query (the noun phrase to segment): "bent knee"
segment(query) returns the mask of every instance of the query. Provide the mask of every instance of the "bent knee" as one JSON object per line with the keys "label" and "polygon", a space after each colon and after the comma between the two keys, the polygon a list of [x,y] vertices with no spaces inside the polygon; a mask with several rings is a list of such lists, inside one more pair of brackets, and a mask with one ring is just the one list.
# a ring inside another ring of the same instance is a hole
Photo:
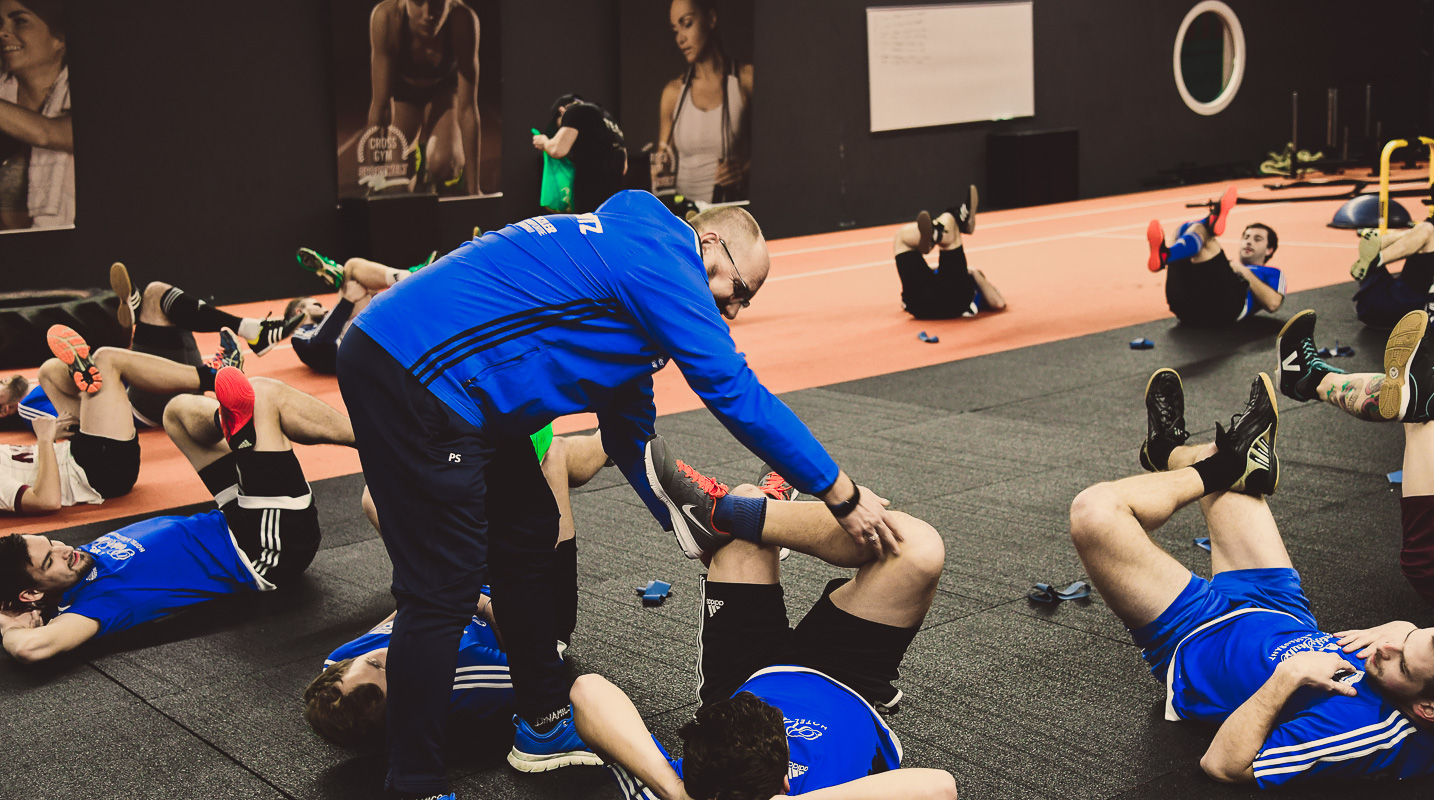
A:
{"label": "bent knee", "polygon": [[765,493],[753,484],[742,484],[730,489],[729,493],[733,495],[748,497],[765,497]]}
{"label": "bent knee", "polygon": [[921,575],[933,579],[939,577],[944,567],[944,542],[938,531],[928,523],[903,512],[890,512],[894,519],[896,532],[902,536],[901,557],[910,567]]}
{"label": "bent knee", "polygon": [[1078,548],[1093,541],[1104,528],[1118,508],[1119,502],[1110,482],[1103,482],[1089,487],[1078,494],[1072,502],[1070,510],[1071,538]]}
{"label": "bent knee", "polygon": [[196,420],[210,420],[219,406],[215,399],[203,395],[187,394],[181,394],[174,397],[165,405],[163,413],[163,422],[167,429],[174,424],[183,424]]}
{"label": "bent knee", "polygon": [[147,303],[158,303],[166,292],[170,290],[172,286],[166,283],[155,281],[147,284],[143,292],[143,301]]}

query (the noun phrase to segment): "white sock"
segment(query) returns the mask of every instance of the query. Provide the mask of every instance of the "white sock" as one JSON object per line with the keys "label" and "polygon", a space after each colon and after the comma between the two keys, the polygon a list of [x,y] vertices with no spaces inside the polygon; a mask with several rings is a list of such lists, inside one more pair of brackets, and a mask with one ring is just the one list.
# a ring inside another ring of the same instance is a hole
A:
{"label": "white sock", "polygon": [[253,318],[243,318],[236,332],[239,337],[249,341],[257,339],[261,331],[260,320]]}

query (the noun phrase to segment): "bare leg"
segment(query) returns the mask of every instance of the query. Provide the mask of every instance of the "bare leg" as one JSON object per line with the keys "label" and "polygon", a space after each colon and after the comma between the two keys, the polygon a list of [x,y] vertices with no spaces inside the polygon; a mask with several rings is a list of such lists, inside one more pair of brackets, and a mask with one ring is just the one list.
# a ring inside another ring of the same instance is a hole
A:
{"label": "bare leg", "polygon": [[1192,263],[1201,263],[1209,260],[1220,254],[1223,249],[1218,240],[1203,222],[1198,222],[1187,233],[1194,232],[1201,237],[1203,243],[1200,252],[1191,258]]}
{"label": "bare leg", "polygon": [[41,383],[58,410],[75,415],[80,421],[80,430],[87,434],[120,440],[130,440],[135,434],[133,411],[128,398],[126,384],[147,392],[166,394],[199,391],[200,385],[197,368],[156,356],[112,347],[103,347],[93,352],[92,358],[103,379],[101,390],[91,394],[81,394],[70,376],[70,369],[57,359],[48,360],[40,372]]}
{"label": "bare leg", "polygon": [[1408,497],[1434,495],[1434,424],[1404,424],[1405,442],[1403,465],[1404,474],[1402,488],[1402,496]]}
{"label": "bare leg", "polygon": [[368,487],[366,484],[361,497],[361,507],[365,516],[373,527],[375,531],[381,531],[376,508]]}
{"label": "bare leg", "polygon": [[1004,310],[1007,306],[1006,301],[994,284],[989,281],[981,270],[973,269],[969,271],[991,310],[996,311]]}
{"label": "bare leg", "polygon": [[602,446],[600,432],[582,436],[565,436],[555,438],[554,443],[560,440],[566,442],[568,486],[572,488],[580,487],[588,482],[607,465],[608,457]]}
{"label": "bare leg", "polygon": [[214,463],[231,452],[214,420],[214,416],[219,406],[215,399],[200,395],[180,395],[169,401],[164,410],[163,425],[168,436],[197,472]]}
{"label": "bare leg", "polygon": [[919,251],[920,243],[920,232],[915,222],[905,224],[898,230],[893,242],[893,251],[895,256],[910,251]]}
{"label": "bare leg", "polygon": [[356,257],[348,259],[344,265],[344,282],[354,281],[370,292],[382,291],[408,275],[407,270],[395,269],[371,260]]}
{"label": "bare leg", "polygon": [[164,294],[172,287],[168,284],[156,281],[148,284],[142,294],[142,302],[139,310],[138,321],[150,325],[165,327],[175,327],[164,314],[161,303]]}
{"label": "bare leg", "polygon": [[1320,382],[1317,388],[1317,395],[1323,401],[1359,419],[1372,422],[1389,422],[1380,413],[1380,390],[1385,376],[1380,373],[1337,374],[1329,373]]}
{"label": "bare leg", "polygon": [[937,244],[940,249],[955,249],[962,246],[961,233],[954,215],[949,212],[944,212],[933,221],[945,227]]}
{"label": "bare leg", "polygon": [[[265,387],[267,405],[273,412],[273,418],[280,427],[279,435],[300,444],[333,444],[355,447],[351,423],[344,414],[316,398],[275,379],[256,377],[250,379],[256,390],[256,421],[258,417],[258,393],[261,386]],[[290,449],[286,446],[273,449]]]}
{"label": "bare leg", "polygon": [[572,513],[569,489],[569,455],[572,448],[567,440],[561,437],[555,437],[552,442],[541,464],[543,474],[552,492],[560,513],[558,539],[559,543],[575,538],[575,526]]}
{"label": "bare leg", "polygon": [[[1220,492],[1200,498],[1200,505],[1211,535],[1212,571],[1217,574],[1226,570],[1281,567],[1289,569],[1292,565],[1272,515],[1264,499],[1233,492]],[[1215,445],[1211,444],[1178,447],[1171,457],[1171,467],[1186,466],[1216,453]]]}
{"label": "bare leg", "polygon": [[1380,260],[1387,265],[1417,253],[1429,252],[1434,249],[1434,223],[1423,221],[1404,232],[1390,232],[1381,238]]}
{"label": "bare leg", "polygon": [[1133,629],[1152,622],[1178,597],[1190,580],[1190,571],[1152,542],[1146,532],[1164,524],[1175,511],[1199,499],[1204,491],[1202,480],[1196,471],[1189,468],[1138,476],[1092,486],[1076,496],[1071,508],[1071,537],[1089,576],[1107,603],[1127,627]]}

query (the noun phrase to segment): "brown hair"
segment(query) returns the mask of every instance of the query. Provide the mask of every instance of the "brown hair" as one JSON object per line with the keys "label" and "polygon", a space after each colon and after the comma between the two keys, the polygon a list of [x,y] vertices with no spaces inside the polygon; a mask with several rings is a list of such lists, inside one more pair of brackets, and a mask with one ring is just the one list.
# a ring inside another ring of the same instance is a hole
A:
{"label": "brown hair", "polygon": [[326,668],[306,689],[303,698],[305,719],[312,729],[331,742],[353,749],[367,749],[376,747],[383,742],[386,718],[386,698],[384,692],[372,683],[361,684],[346,693],[342,690],[342,676],[355,659],[350,658],[335,663]]}
{"label": "brown hair", "polygon": [[704,707],[678,732],[684,743],[683,775],[686,792],[697,800],[766,800],[785,791],[783,780],[787,772],[789,753],[783,713],[747,691],[733,697]]}
{"label": "brown hair", "polygon": [[1268,253],[1266,259],[1266,264],[1271,259],[1278,248],[1278,236],[1274,229],[1262,223],[1256,222],[1246,226],[1245,230],[1247,231],[1252,228],[1256,228],[1265,231],[1268,244]]}
{"label": "brown hair", "polygon": [[284,319],[286,321],[295,315],[300,304],[313,298],[307,296],[303,296],[292,299],[287,305],[284,312]]}

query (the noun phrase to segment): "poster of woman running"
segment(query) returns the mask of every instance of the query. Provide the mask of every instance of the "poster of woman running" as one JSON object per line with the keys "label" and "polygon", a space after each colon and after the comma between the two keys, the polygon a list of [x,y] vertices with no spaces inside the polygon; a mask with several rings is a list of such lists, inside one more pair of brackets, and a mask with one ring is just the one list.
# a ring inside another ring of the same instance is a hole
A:
{"label": "poster of woman running", "polygon": [[340,198],[399,193],[436,193],[444,197],[466,197],[499,194],[501,154],[501,38],[499,34],[499,0],[334,0],[331,11],[334,40],[338,194]]}

